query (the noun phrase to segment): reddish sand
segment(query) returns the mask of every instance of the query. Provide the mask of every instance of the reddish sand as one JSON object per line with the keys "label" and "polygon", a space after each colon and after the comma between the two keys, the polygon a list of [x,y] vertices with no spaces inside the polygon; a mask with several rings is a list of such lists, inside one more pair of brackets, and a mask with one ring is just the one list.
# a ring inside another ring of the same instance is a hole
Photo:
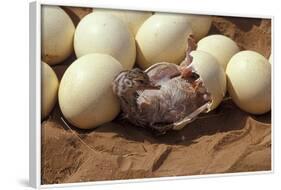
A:
{"label": "reddish sand", "polygon": [[[211,113],[201,116],[195,121],[180,131],[173,131],[163,136],[153,136],[150,131],[133,126],[123,120],[117,119],[111,123],[105,124],[95,129],[84,131],[71,126],[72,130],[68,129],[61,120],[62,115],[57,104],[49,118],[42,122],[42,184],[64,183],[108,180],[173,176],[181,176],[205,174],[259,171],[271,170],[271,113],[258,116],[250,115],[238,109],[230,100],[224,102],[216,110]],[[210,33],[220,33],[229,36],[237,42],[241,49],[249,49],[257,51],[268,57],[271,49],[271,20],[222,17],[215,17]],[[53,67],[60,78],[67,67],[76,57],[72,55],[65,63]],[[71,8],[67,10],[74,20],[80,18],[74,15],[78,12],[80,17],[84,16],[89,10]]]}

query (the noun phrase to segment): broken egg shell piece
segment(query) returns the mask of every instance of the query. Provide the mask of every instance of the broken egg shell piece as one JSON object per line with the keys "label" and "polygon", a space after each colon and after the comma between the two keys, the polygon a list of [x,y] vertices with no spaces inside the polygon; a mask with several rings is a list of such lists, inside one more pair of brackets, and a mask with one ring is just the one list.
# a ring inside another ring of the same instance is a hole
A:
{"label": "broken egg shell piece", "polygon": [[205,112],[207,111],[205,110],[210,110],[211,103],[207,103],[197,109],[182,120],[178,122],[174,123],[173,128],[173,130],[180,130],[186,126],[188,124],[194,121],[200,113]]}
{"label": "broken egg shell piece", "polygon": [[[165,62],[161,62],[153,65],[146,69],[145,71],[149,77],[151,82],[155,85],[160,85],[164,82],[165,82],[171,78],[177,76],[175,75],[180,75],[180,72],[177,65],[171,63]],[[158,71],[162,70],[161,71],[161,72]]]}
{"label": "broken egg shell piece", "polygon": [[[147,69],[145,71],[154,84],[159,85],[160,85],[167,80],[175,75],[179,74],[180,76],[179,66],[171,63],[166,62],[162,62],[153,65]],[[210,101],[209,101],[191,113],[181,120],[177,122],[174,123],[172,127],[173,130],[179,130],[186,126],[188,124],[195,120],[198,115],[203,112],[206,112],[210,110],[212,105]],[[191,63],[188,67],[190,67],[192,71],[198,74],[198,73],[192,65]],[[201,80],[203,83],[203,79],[199,77],[197,80]],[[161,72],[158,71],[161,70]]]}
{"label": "broken egg shell piece", "polygon": [[195,50],[197,51],[192,51],[190,55],[193,57],[193,61],[192,61],[191,65],[199,75],[203,82],[203,83],[207,90],[211,95],[212,102],[209,108],[206,112],[208,112],[217,108],[223,99],[225,95],[226,91],[226,76],[224,70],[220,65],[216,59],[210,54],[206,52]]}

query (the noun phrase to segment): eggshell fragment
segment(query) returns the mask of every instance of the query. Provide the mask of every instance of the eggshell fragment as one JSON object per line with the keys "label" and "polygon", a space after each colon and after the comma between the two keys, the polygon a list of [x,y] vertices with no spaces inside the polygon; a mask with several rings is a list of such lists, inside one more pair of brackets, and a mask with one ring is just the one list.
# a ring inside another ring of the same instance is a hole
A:
{"label": "eggshell fragment", "polygon": [[127,26],[130,30],[132,32],[133,36],[135,36],[139,28],[143,23],[146,20],[151,16],[152,16],[152,13],[150,12],[137,11],[121,10],[103,9],[94,9],[93,12],[96,13],[104,13],[113,15],[122,20]]}
{"label": "eggshell fragment", "polygon": [[231,39],[230,38],[223,35],[211,35],[201,39],[198,43],[197,51],[198,50],[204,51],[208,53],[209,53],[215,57],[223,68],[226,69],[228,63],[232,56],[238,52],[239,52],[239,48],[235,42]]}
{"label": "eggshell fragment", "polygon": [[145,69],[154,64],[162,61],[178,64],[184,59],[187,41],[188,36],[192,33],[190,22],[186,19],[186,15],[176,14],[158,13],[148,18],[143,24],[138,31],[136,36],[137,48],[137,63],[141,68]]}
{"label": "eggshell fragment", "polygon": [[113,93],[112,88],[112,82],[116,75],[123,69],[121,64],[115,59],[112,56],[104,54],[88,54],[81,57],[72,63],[63,75],[59,89],[59,104],[64,117],[71,123],[77,127],[84,129],[94,128],[115,118],[119,112],[119,102],[117,98]]}
{"label": "eggshell fragment", "polygon": [[236,104],[240,108],[245,111],[254,114],[262,114],[268,112],[271,108],[271,65],[269,64],[267,59],[258,53],[253,51],[241,51],[233,56],[230,61],[227,67],[226,72],[228,80],[228,91],[233,100]]}
{"label": "eggshell fragment", "polygon": [[54,6],[48,6],[44,5],[42,8],[42,36],[41,40],[42,44],[41,52],[43,61],[51,65],[57,64],[61,62],[67,58],[71,54],[73,50],[73,37],[75,29],[74,25],[72,21],[68,15],[60,7]]}
{"label": "eggshell fragment", "polygon": [[42,61],[41,66],[41,111],[41,118],[43,119],[47,117],[53,108],[56,103],[57,99],[57,92],[59,84],[58,78],[57,77],[54,71],[49,65]]}
{"label": "eggshell fragment", "polygon": [[122,64],[125,69],[131,69],[133,66],[135,61],[136,53],[135,41],[132,34],[127,27],[121,20],[114,16],[109,14],[101,13],[91,13],[84,17],[80,22],[77,27],[74,38],[74,47],[77,58],[90,53],[99,53],[108,54],[115,58]]}
{"label": "eggshell fragment", "polygon": [[203,51],[195,50],[197,51],[192,51],[190,55],[193,57],[192,65],[198,73],[208,91],[211,95],[212,100],[210,108],[211,109],[207,111],[210,111],[216,108],[220,104],[223,99],[225,95],[226,89],[226,77],[223,69],[214,57],[208,53]]}

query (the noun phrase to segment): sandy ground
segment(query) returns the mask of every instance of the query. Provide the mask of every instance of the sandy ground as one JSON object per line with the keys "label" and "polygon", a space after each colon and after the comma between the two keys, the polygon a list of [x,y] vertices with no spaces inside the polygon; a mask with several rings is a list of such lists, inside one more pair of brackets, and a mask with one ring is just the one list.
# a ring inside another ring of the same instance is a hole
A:
{"label": "sandy ground", "polygon": [[[181,176],[205,174],[259,171],[271,170],[271,113],[258,116],[250,115],[238,109],[230,99],[222,103],[214,112],[201,116],[195,121],[180,131],[173,131],[163,136],[155,137],[150,131],[130,125],[127,121],[117,119],[92,130],[80,130],[72,126],[70,131],[61,120],[62,115],[57,104],[51,115],[42,123],[42,184],[81,182],[107,180],[160,177],[165,176]],[[267,57],[270,55],[271,39],[271,20],[222,17],[215,17],[209,34],[219,33],[227,35],[237,42],[241,49],[248,49],[257,51]],[[67,9],[68,13],[72,16],[75,23],[91,10],[87,9]],[[60,79],[67,66],[75,59],[74,55],[62,64],[53,67]]]}

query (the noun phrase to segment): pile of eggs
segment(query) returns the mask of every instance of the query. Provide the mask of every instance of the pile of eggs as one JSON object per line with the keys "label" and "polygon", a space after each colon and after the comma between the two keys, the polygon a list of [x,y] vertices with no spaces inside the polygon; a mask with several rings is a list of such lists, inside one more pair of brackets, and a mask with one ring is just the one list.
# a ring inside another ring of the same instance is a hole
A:
{"label": "pile of eggs", "polygon": [[[82,18],[76,27],[69,16],[62,8],[54,6],[42,6],[42,48],[41,52],[42,58],[42,105],[41,114],[42,120],[48,116],[58,100],[61,111],[67,121],[79,128],[85,129],[94,128],[102,124],[113,120],[120,113],[120,107],[118,99],[112,91],[112,83],[115,77],[123,70],[130,70],[136,65],[144,70],[159,62],[167,62],[178,64],[186,57],[187,38],[192,34],[197,42],[197,49],[191,52],[193,59],[192,64],[199,74],[212,97],[212,104],[209,111],[213,110],[221,103],[227,92],[238,107],[243,110],[252,114],[262,114],[271,110],[271,62],[258,53],[250,50],[241,51],[236,43],[231,39],[223,35],[213,35],[207,36],[212,22],[212,17],[208,16],[130,11],[95,9],[89,14]],[[51,66],[61,63],[74,52],[77,58],[67,69],[60,82]]]}

